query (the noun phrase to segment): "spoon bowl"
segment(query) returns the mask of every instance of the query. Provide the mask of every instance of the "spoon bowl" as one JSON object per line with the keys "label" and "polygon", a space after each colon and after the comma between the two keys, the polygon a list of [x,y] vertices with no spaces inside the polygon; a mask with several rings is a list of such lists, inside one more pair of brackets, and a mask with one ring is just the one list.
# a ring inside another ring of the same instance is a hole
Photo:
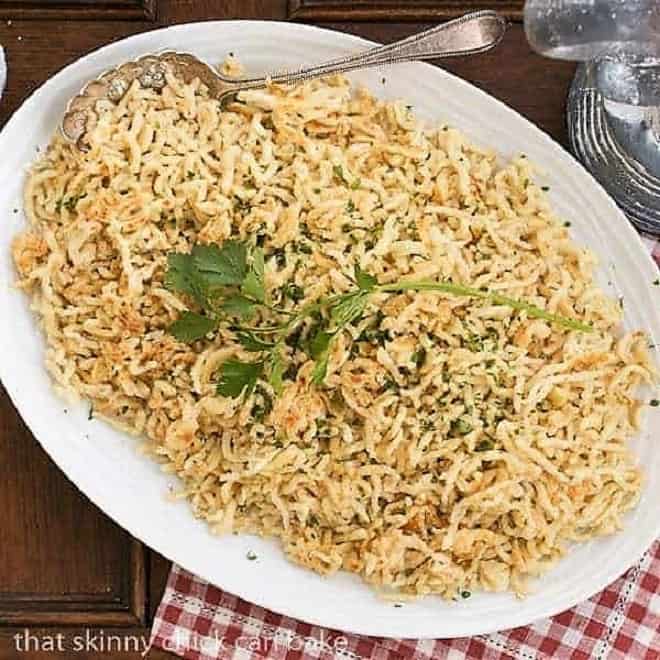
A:
{"label": "spoon bowl", "polygon": [[331,74],[398,62],[441,58],[482,53],[496,46],[503,38],[507,25],[506,19],[492,11],[478,11],[390,44],[379,46],[342,58],[292,71],[254,78],[237,79],[224,75],[192,54],[175,51],[148,54],[106,72],[86,85],[68,104],[61,125],[62,135],[83,150],[89,148],[85,136],[100,114],[118,103],[136,79],[143,88],[163,89],[168,72],[188,83],[196,78],[207,87],[211,96],[221,101],[243,90],[267,87],[270,83],[287,85]]}

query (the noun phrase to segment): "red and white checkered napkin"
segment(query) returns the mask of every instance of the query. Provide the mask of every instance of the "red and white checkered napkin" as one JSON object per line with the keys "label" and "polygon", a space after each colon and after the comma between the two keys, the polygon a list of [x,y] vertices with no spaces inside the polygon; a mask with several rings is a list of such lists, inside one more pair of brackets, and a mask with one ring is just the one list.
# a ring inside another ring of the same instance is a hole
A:
{"label": "red and white checkered napkin", "polygon": [[642,241],[647,248],[651,254],[656,263],[660,268],[660,236],[653,236],[649,235],[641,234]]}
{"label": "red and white checkered napkin", "polygon": [[151,644],[190,660],[260,660],[267,657],[276,660],[442,660],[476,659],[483,660],[538,660],[546,658],[561,660],[660,660],[660,539],[645,554],[638,564],[599,594],[570,610],[532,625],[477,637],[439,640],[396,640],[358,636],[313,626],[269,611],[242,600],[204,582],[177,566],[173,567],[152,628]]}
{"label": "red and white checkered napkin", "polygon": [[[465,659],[494,660],[538,660],[546,658],[561,660],[660,660],[660,539],[636,565],[602,592],[570,610],[532,625],[478,637],[440,640],[393,640],[358,636],[313,626],[269,611],[251,604],[206,583],[175,565],[172,570],[152,628],[151,645],[167,650],[189,660],[255,660],[266,658],[277,660],[362,660],[456,660]],[[660,267],[660,239],[642,238]]]}

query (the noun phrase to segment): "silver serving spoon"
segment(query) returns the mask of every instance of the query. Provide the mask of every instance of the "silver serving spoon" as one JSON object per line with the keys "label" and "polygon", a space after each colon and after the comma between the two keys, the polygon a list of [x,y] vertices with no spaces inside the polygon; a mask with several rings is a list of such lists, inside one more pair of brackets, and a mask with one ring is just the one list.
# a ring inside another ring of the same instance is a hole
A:
{"label": "silver serving spoon", "polygon": [[289,72],[256,78],[238,79],[225,76],[191,54],[171,51],[147,55],[108,71],[85,86],[82,91],[69,102],[61,126],[63,135],[82,149],[86,148],[85,134],[96,118],[96,112],[105,104],[119,102],[136,78],[142,87],[160,89],[166,85],[165,75],[168,71],[188,83],[197,78],[208,87],[211,96],[223,100],[243,90],[265,87],[269,83],[290,84],[335,73],[404,61],[429,59],[481,53],[493,48],[502,40],[508,21],[493,11],[478,11],[448,22],[391,44],[371,48],[356,54]]}

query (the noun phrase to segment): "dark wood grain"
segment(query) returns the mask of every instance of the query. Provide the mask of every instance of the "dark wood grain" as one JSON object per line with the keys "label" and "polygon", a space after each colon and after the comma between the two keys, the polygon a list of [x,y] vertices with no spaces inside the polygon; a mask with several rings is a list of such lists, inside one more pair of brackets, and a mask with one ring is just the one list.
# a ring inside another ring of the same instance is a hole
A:
{"label": "dark wood grain", "polygon": [[441,20],[457,17],[467,12],[487,9],[494,10],[511,19],[520,20],[522,16],[523,0],[474,0],[469,2],[460,0],[407,1],[395,0],[289,0],[289,17],[296,20],[309,21],[331,21],[342,20],[365,21],[410,21]]}
{"label": "dark wood grain", "polygon": [[[70,644],[77,633],[111,631],[130,642],[135,636],[145,640],[168,575],[169,561],[139,544],[96,509],[49,460],[0,389],[0,468],[3,478],[0,500],[0,660],[42,660],[59,657],[87,660],[114,658],[137,660],[141,652],[104,652],[91,649],[84,653],[54,655],[44,650],[18,654],[13,636],[28,626],[35,635],[65,634]],[[27,96],[58,69],[100,46],[137,32],[174,23],[215,18],[285,19],[290,14],[300,20],[305,5],[284,0],[158,0],[152,5],[158,9],[154,20],[147,14],[127,20],[128,15],[78,15],[80,20],[66,20],[62,14],[31,15],[31,20],[0,21],[0,42],[5,48],[9,66],[8,85],[0,105],[1,126]],[[563,144],[567,144],[562,110],[573,70],[570,64],[544,60],[530,52],[520,24],[513,25],[496,51],[473,58],[444,61],[442,66],[495,96],[531,120]],[[328,28],[349,32],[377,41],[390,42],[432,25],[432,14],[402,15],[412,5],[423,7],[443,3],[397,1],[398,18],[390,14],[381,20],[359,20],[354,8],[386,4],[356,1],[343,10],[315,18]],[[112,4],[81,0],[67,5],[108,5]],[[155,650],[148,657],[160,660],[170,655]],[[455,3],[462,11],[475,7],[473,2]],[[0,17],[9,5],[0,0]],[[124,4],[141,4],[128,0]]]}
{"label": "dark wood grain", "polygon": [[111,0],[106,2],[93,0],[70,0],[66,2],[58,0],[0,0],[0,19],[11,20],[73,20],[154,20],[156,16],[157,0]]}
{"label": "dark wood grain", "polygon": [[0,622],[14,625],[69,624],[92,622],[101,625],[139,625],[143,623],[146,605],[145,558],[142,546],[93,508],[52,463],[45,453],[35,446],[35,442],[3,392],[0,402],[0,464],[3,470],[4,487],[0,489],[0,510],[2,514],[2,542],[0,546]]}

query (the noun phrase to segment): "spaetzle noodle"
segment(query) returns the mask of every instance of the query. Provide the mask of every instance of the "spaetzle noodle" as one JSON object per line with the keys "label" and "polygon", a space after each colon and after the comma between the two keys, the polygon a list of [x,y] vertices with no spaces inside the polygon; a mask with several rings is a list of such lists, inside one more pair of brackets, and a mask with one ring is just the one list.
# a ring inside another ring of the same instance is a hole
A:
{"label": "spaetzle noodle", "polygon": [[[424,128],[405,104],[380,101],[341,77],[244,93],[224,110],[197,81],[187,86],[171,76],[161,94],[134,84],[118,105],[105,108],[89,135],[90,149],[83,154],[57,136],[29,173],[25,188],[26,231],[14,239],[13,254],[20,281],[43,328],[47,342],[46,365],[57,388],[91,401],[95,415],[143,438],[148,453],[180,480],[179,494],[217,533],[250,532],[278,538],[289,558],[319,573],[355,572],[376,588],[412,596],[437,593],[448,599],[471,589],[525,593],[528,579],[546,571],[571,544],[617,531],[640,495],[641,475],[626,441],[640,426],[639,385],[655,381],[643,332],[620,333],[621,308],[593,282],[594,255],[575,244],[534,179],[533,167],[523,155],[502,166],[493,152],[477,147],[452,127]],[[310,383],[312,363],[303,347],[310,323],[286,349],[290,365],[280,397],[263,381],[248,397],[224,398],[215,393],[216,370],[223,359],[251,357],[226,329],[190,346],[176,341],[166,330],[188,304],[163,285],[168,252],[189,252],[194,243],[220,243],[230,238],[260,243],[266,254],[266,287],[277,304],[292,306],[348,290],[356,262],[385,284],[402,278],[451,280],[496,292],[593,325],[595,332],[581,333],[487,302],[432,292],[376,293],[363,318],[334,341],[324,386]]]}

